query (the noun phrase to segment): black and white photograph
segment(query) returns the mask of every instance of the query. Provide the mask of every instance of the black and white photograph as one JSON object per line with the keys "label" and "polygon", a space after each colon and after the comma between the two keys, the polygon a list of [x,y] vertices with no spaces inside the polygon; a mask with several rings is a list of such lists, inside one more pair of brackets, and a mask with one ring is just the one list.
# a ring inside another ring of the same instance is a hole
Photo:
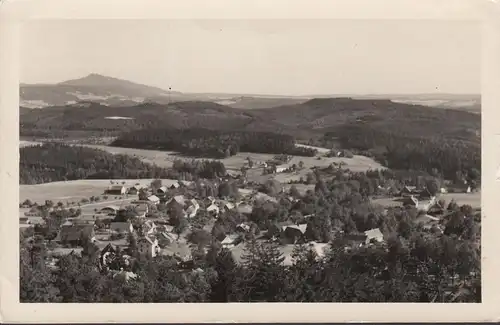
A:
{"label": "black and white photograph", "polygon": [[21,303],[91,303],[368,302],[481,303],[481,144],[480,24],[473,21],[377,20],[194,20],[32,20],[22,26],[20,43],[19,154],[19,298]]}

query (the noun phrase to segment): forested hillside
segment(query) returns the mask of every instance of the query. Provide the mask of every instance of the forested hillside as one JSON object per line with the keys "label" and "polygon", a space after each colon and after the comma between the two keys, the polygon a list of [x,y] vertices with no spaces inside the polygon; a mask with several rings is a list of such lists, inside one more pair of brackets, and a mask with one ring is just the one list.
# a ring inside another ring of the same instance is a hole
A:
{"label": "forested hillside", "polygon": [[315,156],[315,150],[307,148],[299,147],[295,147],[295,140],[292,136],[267,132],[251,132],[239,131],[228,132],[194,128],[192,129],[177,130],[161,129],[144,129],[124,134],[114,141],[111,145],[118,146],[147,149],[164,150],[171,150],[195,156],[218,158],[225,158],[240,152],[269,153],[279,153],[303,156]]}
{"label": "forested hillside", "polygon": [[128,107],[110,107],[93,103],[80,103],[72,107],[61,107],[21,111],[21,135],[37,137],[59,137],[119,136],[114,145],[130,147],[175,150],[188,154],[212,157],[224,157],[240,151],[283,153],[311,156],[310,152],[296,152],[291,142],[298,141],[330,148],[349,149],[375,158],[390,168],[401,169],[417,169],[444,175],[451,179],[457,174],[476,174],[481,165],[480,144],[481,116],[468,112],[392,102],[388,100],[374,99],[327,98],[313,99],[303,103],[263,109],[237,109],[209,102],[182,102],[165,105],[149,103]]}
{"label": "forested hillside", "polygon": [[42,146],[25,147],[20,149],[20,184],[34,184],[58,181],[85,179],[117,179],[164,178],[183,179],[196,177],[209,178],[225,175],[226,171],[223,164],[217,161],[199,161],[191,163],[173,164],[179,168],[167,169],[145,163],[137,158],[124,155],[114,155],[104,151],[84,147],[55,144],[46,144]]}

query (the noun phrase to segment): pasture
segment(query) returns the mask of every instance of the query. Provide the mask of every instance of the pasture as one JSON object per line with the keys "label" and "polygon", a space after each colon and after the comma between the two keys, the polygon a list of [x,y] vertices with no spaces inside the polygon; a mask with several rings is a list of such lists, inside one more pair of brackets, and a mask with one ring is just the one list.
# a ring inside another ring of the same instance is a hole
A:
{"label": "pasture", "polygon": [[[287,183],[292,180],[298,180],[306,177],[307,173],[311,172],[311,167],[326,167],[333,163],[338,163],[343,162],[347,165],[343,167],[355,172],[365,171],[371,169],[383,169],[384,167],[379,163],[370,158],[364,156],[356,155],[352,158],[334,157],[307,157],[293,156],[292,160],[286,165],[290,166],[294,164],[298,165],[301,160],[305,168],[294,173],[280,173],[276,175],[262,175],[262,168],[255,167],[247,172],[248,180],[256,182],[262,182],[274,176],[275,179],[283,183]],[[97,145],[79,144],[85,146],[106,151],[112,154],[120,154],[132,156],[138,158],[147,163],[154,164],[161,167],[168,168],[172,167],[174,160],[179,159],[185,160],[200,159],[182,156],[176,152],[170,151],[148,150]],[[228,171],[239,172],[243,166],[247,165],[247,158],[252,159],[255,165],[272,159],[276,156],[273,154],[263,154],[255,153],[241,152],[233,156],[219,160],[223,163]],[[36,144],[35,142],[25,141],[20,141],[20,147]],[[313,147],[318,150],[320,155],[324,154],[329,149]],[[304,145],[298,145],[305,147],[311,147]]]}
{"label": "pasture", "polygon": [[[458,205],[470,205],[472,208],[479,209],[481,208],[481,192],[474,192],[472,193],[453,193],[439,194],[437,198],[440,200],[444,200],[447,206],[453,198]],[[401,202],[399,202],[394,198],[387,198],[373,199],[372,202],[384,206],[384,207],[401,206]]]}
{"label": "pasture", "polygon": [[[31,185],[20,185],[20,203],[27,199],[42,204],[47,200],[52,200],[54,203],[61,202],[65,203],[70,202],[78,202],[83,199],[87,199],[92,196],[101,196],[101,201],[105,191],[111,184],[110,180],[77,180],[73,181],[65,181]],[[120,179],[118,180],[112,180],[114,184],[124,185],[125,187],[129,187],[138,183],[144,186],[148,186],[153,179]],[[89,205],[116,204],[121,201],[118,195],[108,195],[108,200],[89,204]],[[169,179],[162,179],[163,185],[168,186],[172,185],[176,181]],[[130,201],[137,198],[137,195],[128,196],[124,194],[123,198]],[[88,205],[82,203],[82,207]]]}

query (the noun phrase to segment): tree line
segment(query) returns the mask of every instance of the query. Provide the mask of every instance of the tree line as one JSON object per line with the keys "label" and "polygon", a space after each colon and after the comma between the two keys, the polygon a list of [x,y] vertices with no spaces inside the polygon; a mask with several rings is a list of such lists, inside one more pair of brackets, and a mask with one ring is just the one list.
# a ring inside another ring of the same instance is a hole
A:
{"label": "tree line", "polygon": [[221,131],[198,128],[194,128],[178,130],[164,128],[162,129],[144,129],[133,131],[123,134],[113,142],[113,146],[128,147],[145,149],[166,150],[176,151],[184,154],[196,156],[216,158],[224,158],[243,152],[285,154],[303,156],[314,156],[317,150],[301,147],[295,147],[295,140],[291,135],[278,134],[270,132],[226,131]]}

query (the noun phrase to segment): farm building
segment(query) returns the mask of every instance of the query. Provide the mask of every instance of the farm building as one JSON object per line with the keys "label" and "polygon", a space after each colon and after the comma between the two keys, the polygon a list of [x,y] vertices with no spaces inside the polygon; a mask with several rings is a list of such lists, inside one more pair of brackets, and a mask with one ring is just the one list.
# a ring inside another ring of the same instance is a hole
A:
{"label": "farm building", "polygon": [[175,182],[168,188],[172,189],[176,189],[180,187],[179,181],[178,183],[177,181]]}
{"label": "farm building", "polygon": [[107,215],[116,215],[120,208],[118,206],[110,205],[111,206],[107,206],[101,209],[100,212]]}
{"label": "farm building", "polygon": [[114,186],[110,186],[106,192],[106,194],[117,195],[122,195],[126,194],[127,190],[125,186],[117,185],[112,185]]}

